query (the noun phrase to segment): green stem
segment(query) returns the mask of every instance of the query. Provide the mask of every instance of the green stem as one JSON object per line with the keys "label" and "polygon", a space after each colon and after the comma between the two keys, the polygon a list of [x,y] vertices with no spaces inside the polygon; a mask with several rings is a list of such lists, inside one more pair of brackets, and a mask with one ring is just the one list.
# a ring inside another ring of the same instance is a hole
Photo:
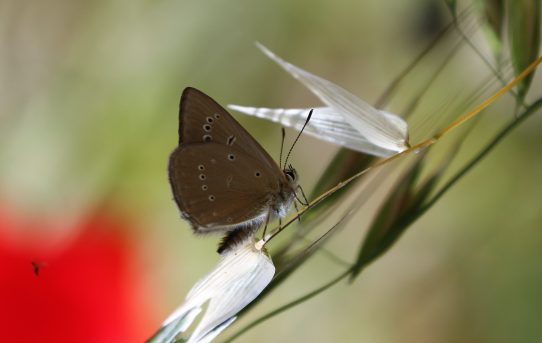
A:
{"label": "green stem", "polygon": [[241,329],[235,334],[223,343],[228,343],[232,342],[239,337],[254,327],[276,315],[277,315],[317,295],[331,287],[343,279],[350,274],[352,268],[348,268],[348,269],[332,280],[326,284],[315,290],[289,303],[270,312],[254,321],[248,325]]}
{"label": "green stem", "polygon": [[420,207],[419,212],[420,217],[424,213],[440,199],[447,191],[490,152],[497,146],[499,142],[509,134],[512,130],[537,111],[542,105],[542,97],[529,106],[528,106],[524,113],[516,118],[496,135],[492,141],[488,144],[458,172],[424,205]]}

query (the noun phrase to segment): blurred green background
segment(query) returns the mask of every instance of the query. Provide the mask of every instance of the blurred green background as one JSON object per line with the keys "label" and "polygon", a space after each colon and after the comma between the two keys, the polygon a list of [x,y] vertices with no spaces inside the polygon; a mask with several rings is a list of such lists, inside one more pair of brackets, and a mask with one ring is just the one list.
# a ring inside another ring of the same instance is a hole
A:
{"label": "blurred green background", "polygon": [[[20,283],[47,284],[57,268],[55,261],[84,235],[92,218],[104,215],[121,219],[122,225],[91,226],[94,231],[112,231],[123,244],[118,249],[127,259],[118,272],[132,275],[119,288],[135,291],[124,312],[141,312],[141,330],[132,336],[116,335],[114,341],[144,340],[181,301],[191,286],[215,264],[217,237],[195,237],[180,216],[170,193],[166,170],[168,156],[177,143],[178,103],[181,92],[187,85],[199,88],[224,105],[229,103],[273,107],[306,107],[319,105],[316,98],[254,48],[258,40],[285,59],[338,84],[373,103],[390,82],[423,50],[450,18],[442,1],[317,1],[224,1],[134,0],[130,1],[4,0],[0,1],[0,226],[5,270],[21,270],[30,275],[33,258],[44,262],[39,278],[21,279]],[[397,245],[352,285],[340,284],[318,297],[267,322],[238,339],[243,342],[541,342],[542,305],[542,226],[542,200],[541,115],[534,115],[407,232]],[[423,123],[434,123],[429,109],[466,98],[489,73],[480,66],[480,58],[467,50],[432,88],[425,102],[425,115],[410,122],[413,142],[427,137]],[[221,337],[226,337],[242,324],[319,286],[342,270],[320,254]],[[305,190],[310,190],[338,147],[303,136],[291,159],[300,175]],[[459,161],[464,160],[515,114],[513,101],[507,97],[484,115],[465,144]],[[328,248],[347,260],[353,259],[367,226],[365,218],[355,220],[329,243]],[[266,121],[235,115],[275,158],[280,148],[280,127]],[[9,332],[14,322],[47,321],[47,313],[56,305],[31,302],[26,315],[16,316],[4,307],[0,331]],[[107,280],[92,279],[84,270],[100,262],[101,242],[98,238],[96,247],[82,271],[82,282],[71,287],[88,287]],[[419,65],[411,84],[426,82],[433,59]],[[492,57],[482,33],[472,39],[487,56]],[[397,94],[396,103],[406,103],[414,96],[408,87]],[[47,336],[29,328],[42,341],[62,341],[63,334]],[[536,77],[528,101],[540,94],[540,78]],[[104,299],[95,316],[104,315],[112,304]],[[23,248],[26,252],[20,263],[8,258]],[[49,288],[33,293],[47,299],[51,293]],[[0,298],[5,300],[14,294],[6,288]],[[67,280],[76,267],[61,271]],[[294,131],[286,131],[291,142]],[[84,332],[98,330],[91,325]]]}

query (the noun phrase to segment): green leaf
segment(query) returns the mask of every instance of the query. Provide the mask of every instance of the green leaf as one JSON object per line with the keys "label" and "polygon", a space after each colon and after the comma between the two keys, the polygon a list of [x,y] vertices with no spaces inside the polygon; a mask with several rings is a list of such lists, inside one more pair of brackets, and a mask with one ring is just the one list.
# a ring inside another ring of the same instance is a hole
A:
{"label": "green leaf", "polygon": [[445,3],[448,7],[451,13],[455,16],[457,11],[457,1],[453,0],[444,0]]}
{"label": "green leaf", "polygon": [[384,203],[372,224],[362,245],[355,263],[352,269],[351,281],[360,273],[363,268],[388,249],[397,239],[408,225],[411,221],[405,221],[406,214],[417,205],[412,202],[415,184],[422,166],[423,159],[421,155],[408,172],[403,175]]}
{"label": "green leaf", "polygon": [[[361,170],[366,169],[375,158],[375,157],[347,149],[344,148],[339,150],[320,177],[310,196],[311,199],[317,196],[350,177]],[[318,208],[307,213],[304,217],[304,226],[314,220],[318,219],[327,209],[331,208],[342,195],[357,182],[353,182],[327,198],[324,203],[320,204]]]}
{"label": "green leaf", "polygon": [[505,8],[504,4],[504,0],[483,0],[483,13],[487,21],[486,32],[489,42],[494,54],[497,58],[497,60],[500,60],[502,45],[503,31],[505,14],[504,12]]}
{"label": "green leaf", "polygon": [[[525,68],[537,58],[539,53],[540,29],[540,0],[516,0],[514,1],[508,1],[508,22],[510,45],[510,53],[513,65],[516,75],[520,74]],[[527,93],[533,78],[534,72],[521,81],[518,85],[519,98],[518,103],[522,103],[524,98]]]}

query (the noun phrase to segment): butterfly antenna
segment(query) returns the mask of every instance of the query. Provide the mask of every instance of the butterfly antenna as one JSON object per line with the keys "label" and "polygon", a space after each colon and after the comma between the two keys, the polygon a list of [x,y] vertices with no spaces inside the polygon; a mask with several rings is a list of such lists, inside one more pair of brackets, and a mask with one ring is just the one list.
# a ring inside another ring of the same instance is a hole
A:
{"label": "butterfly antenna", "polygon": [[282,136],[281,145],[279,159],[279,165],[282,169],[282,157],[284,144],[285,138],[285,131],[284,127],[281,128]]}
{"label": "butterfly antenna", "polygon": [[302,128],[293,143],[287,155],[284,165],[285,167],[287,164],[287,162],[294,147],[304,130],[306,126],[310,120],[313,112],[313,109],[311,109],[305,122]]}

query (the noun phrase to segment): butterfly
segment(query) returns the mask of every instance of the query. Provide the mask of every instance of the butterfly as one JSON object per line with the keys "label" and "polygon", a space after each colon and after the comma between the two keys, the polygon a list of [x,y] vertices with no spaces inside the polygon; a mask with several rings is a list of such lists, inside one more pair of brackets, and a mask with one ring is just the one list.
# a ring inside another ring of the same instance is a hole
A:
{"label": "butterfly", "polygon": [[239,237],[239,232],[255,231],[264,221],[285,216],[296,196],[298,175],[296,171],[291,165],[281,168],[254,138],[221,106],[210,97],[197,89],[189,87],[183,91],[180,102],[179,119],[179,143],[170,156],[168,169],[171,188],[182,217],[190,223],[195,233],[200,234],[219,232],[237,232],[229,238],[234,241]]}

